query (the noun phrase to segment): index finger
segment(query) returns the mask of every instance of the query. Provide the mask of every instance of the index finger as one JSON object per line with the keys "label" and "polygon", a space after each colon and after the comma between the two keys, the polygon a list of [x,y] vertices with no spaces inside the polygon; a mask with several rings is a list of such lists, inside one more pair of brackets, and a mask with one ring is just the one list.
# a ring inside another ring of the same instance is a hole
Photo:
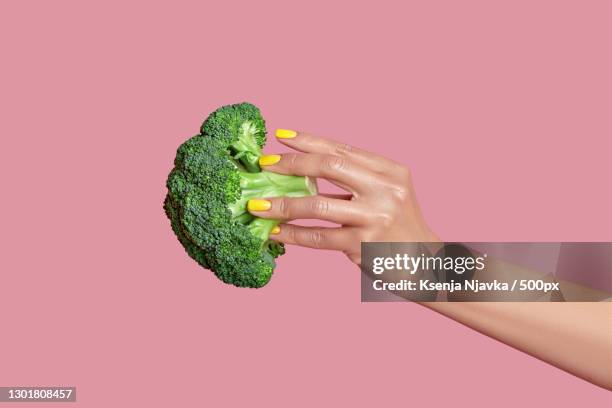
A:
{"label": "index finger", "polygon": [[[293,153],[278,155],[261,156],[259,162],[263,169],[282,174],[323,178],[344,188],[354,194],[367,191],[380,182],[376,173],[355,163],[350,158],[335,156],[327,154]],[[273,159],[271,162],[267,159]]]}
{"label": "index finger", "polygon": [[348,157],[356,163],[371,170],[379,172],[386,172],[391,171],[401,165],[389,159],[350,145],[307,133],[284,129],[277,129],[275,134],[278,140],[282,143],[292,148],[301,152],[308,153],[327,154]]}

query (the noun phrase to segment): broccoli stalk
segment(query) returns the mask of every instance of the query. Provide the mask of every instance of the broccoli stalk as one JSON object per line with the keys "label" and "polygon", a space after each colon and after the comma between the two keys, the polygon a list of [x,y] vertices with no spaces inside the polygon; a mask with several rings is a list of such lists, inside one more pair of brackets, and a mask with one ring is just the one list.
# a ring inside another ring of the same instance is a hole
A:
{"label": "broccoli stalk", "polygon": [[290,175],[286,175],[264,171],[257,173],[251,173],[239,171],[241,193],[241,197],[235,202],[228,206],[232,214],[233,220],[241,224],[248,226],[250,233],[266,242],[271,230],[280,223],[278,220],[256,218],[247,211],[246,206],[248,200],[255,198],[292,197],[300,197],[309,196],[317,194],[317,189],[315,181],[308,177],[303,177]]}
{"label": "broccoli stalk", "polygon": [[261,149],[257,142],[257,136],[259,131],[258,127],[251,122],[247,121],[240,126],[238,139],[230,147],[233,154],[233,158],[241,163],[247,171],[253,173],[261,171],[258,161],[261,154]]}

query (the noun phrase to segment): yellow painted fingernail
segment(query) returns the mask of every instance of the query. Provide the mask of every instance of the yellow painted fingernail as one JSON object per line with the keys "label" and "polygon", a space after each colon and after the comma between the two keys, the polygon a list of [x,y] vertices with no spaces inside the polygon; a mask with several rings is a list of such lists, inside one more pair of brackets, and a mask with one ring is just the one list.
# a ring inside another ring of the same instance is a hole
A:
{"label": "yellow painted fingernail", "polygon": [[261,199],[250,199],[248,202],[247,207],[249,211],[266,211],[270,209],[271,207],[271,202],[267,200]]}
{"label": "yellow painted fingernail", "polygon": [[277,138],[283,139],[287,139],[294,138],[297,136],[297,132],[293,130],[283,129],[277,129],[275,134]]}
{"label": "yellow painted fingernail", "polygon": [[259,160],[259,164],[262,166],[271,165],[275,164],[279,162],[282,156],[275,154],[271,155],[264,155],[260,156]]}
{"label": "yellow painted fingernail", "polygon": [[273,227],[273,229],[269,232],[272,234],[276,234],[280,233],[280,226],[276,225],[278,226]]}

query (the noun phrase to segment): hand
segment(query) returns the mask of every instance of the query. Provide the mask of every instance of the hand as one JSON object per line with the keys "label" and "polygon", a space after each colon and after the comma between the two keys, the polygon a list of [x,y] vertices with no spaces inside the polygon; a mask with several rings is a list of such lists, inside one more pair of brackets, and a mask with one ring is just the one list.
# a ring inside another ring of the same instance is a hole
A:
{"label": "hand", "polygon": [[361,263],[361,242],[429,242],[438,240],[426,224],[417,203],[409,170],[403,166],[390,160],[351,146],[301,132],[278,130],[276,135],[282,143],[302,153],[261,156],[260,161],[262,169],[278,173],[323,178],[346,190],[349,194],[343,195],[321,194],[313,197],[293,198],[263,198],[249,201],[248,210],[257,217],[278,219],[284,222],[299,219],[318,219],[340,224],[337,228],[311,227],[284,224],[270,237],[278,241],[313,248],[343,251],[355,265]]}

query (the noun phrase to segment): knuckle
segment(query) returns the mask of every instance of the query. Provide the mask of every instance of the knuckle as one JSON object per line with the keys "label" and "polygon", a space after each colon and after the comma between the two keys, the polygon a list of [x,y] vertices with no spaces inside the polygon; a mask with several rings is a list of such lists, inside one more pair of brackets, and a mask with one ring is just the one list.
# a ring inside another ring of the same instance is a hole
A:
{"label": "knuckle", "polygon": [[283,197],[279,199],[278,204],[278,211],[279,215],[283,218],[289,218],[290,214],[290,206],[287,197]]}
{"label": "knuckle", "polygon": [[285,230],[288,236],[288,241],[291,243],[297,243],[296,228],[290,227],[289,226],[288,231],[286,227]]}
{"label": "knuckle", "polygon": [[400,204],[404,204],[410,201],[411,198],[410,189],[404,186],[397,186],[392,189],[392,196],[396,202]]}
{"label": "knuckle", "polygon": [[314,214],[315,215],[321,217],[319,216],[324,216],[329,213],[329,203],[328,201],[323,199],[317,198],[318,199],[313,199],[311,203],[311,209]]}
{"label": "knuckle", "polygon": [[346,143],[340,143],[335,146],[334,153],[340,155],[347,155],[351,154],[354,150],[354,148],[350,145]]}
{"label": "knuckle", "polygon": [[323,232],[319,230],[314,230],[316,231],[312,231],[309,235],[309,241],[313,248],[320,248],[322,247],[325,240],[325,237]]}
{"label": "knuckle", "polygon": [[402,203],[406,203],[412,199],[412,185],[410,171],[406,168],[403,167],[398,170],[397,175],[398,179],[390,183],[390,187],[392,198],[396,201]]}
{"label": "knuckle", "polygon": [[290,169],[294,169],[296,167],[298,158],[298,155],[294,154],[289,154],[288,157],[287,163]]}
{"label": "knuckle", "polygon": [[377,214],[375,218],[375,223],[379,226],[384,228],[388,228],[394,225],[395,216],[389,213],[385,212],[380,212],[382,213]]}
{"label": "knuckle", "polygon": [[339,171],[346,170],[347,166],[347,161],[345,158],[337,156],[331,156],[327,158],[324,161],[323,165],[328,169],[332,171]]}

